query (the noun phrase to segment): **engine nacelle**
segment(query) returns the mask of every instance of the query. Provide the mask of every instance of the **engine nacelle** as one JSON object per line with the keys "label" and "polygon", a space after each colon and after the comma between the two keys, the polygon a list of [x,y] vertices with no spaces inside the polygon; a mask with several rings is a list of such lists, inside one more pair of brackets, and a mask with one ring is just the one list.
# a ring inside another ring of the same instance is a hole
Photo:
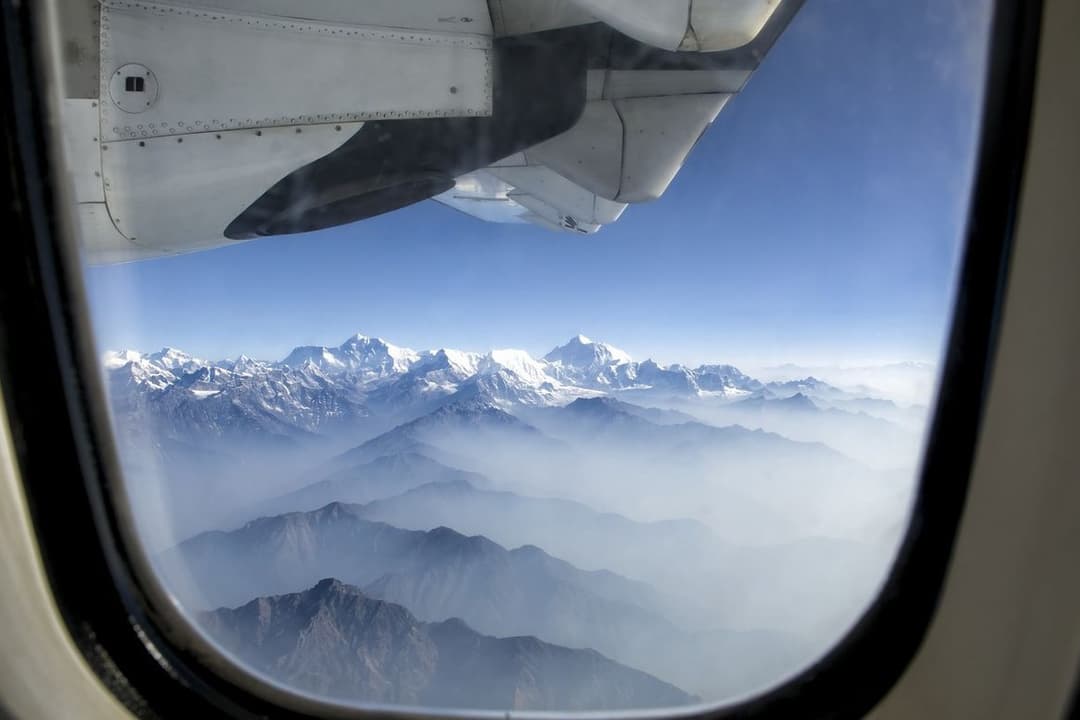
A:
{"label": "engine nacelle", "polygon": [[755,39],[780,5],[780,0],[492,0],[495,30],[505,34],[517,34],[573,25],[599,20],[639,42],[661,49],[697,52],[712,52],[730,50],[746,45]]}

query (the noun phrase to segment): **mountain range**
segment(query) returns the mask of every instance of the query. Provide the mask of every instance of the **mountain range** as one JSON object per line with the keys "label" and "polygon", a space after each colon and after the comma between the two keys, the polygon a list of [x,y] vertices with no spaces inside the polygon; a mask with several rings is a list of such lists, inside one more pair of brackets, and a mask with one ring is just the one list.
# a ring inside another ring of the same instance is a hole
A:
{"label": "mountain range", "polygon": [[161,415],[172,420],[162,428],[166,433],[183,433],[185,423],[212,437],[251,431],[278,433],[278,426],[308,433],[331,432],[340,425],[373,415],[388,415],[397,420],[422,415],[449,399],[480,398],[505,409],[517,406],[559,406],[578,398],[625,392],[636,398],[647,392],[657,397],[738,399],[751,396],[786,397],[801,392],[814,398],[855,399],[853,395],[811,378],[799,383],[761,383],[729,365],[702,365],[696,368],[635,361],[619,348],[578,335],[536,360],[521,350],[494,350],[484,354],[448,349],[415,351],[378,339],[356,334],[337,347],[298,346],[279,362],[261,361],[242,356],[234,360],[205,361],[173,348],[147,354],[130,350],[106,353],[104,360],[114,401],[123,404],[140,395],[153,395]]}
{"label": "mountain range", "polygon": [[[194,610],[214,637],[255,666],[296,687],[367,701],[469,707],[560,709],[652,707],[741,694],[799,669],[845,628],[873,594],[902,530],[908,476],[881,459],[889,446],[912,455],[919,425],[899,422],[909,410],[887,400],[842,390],[812,377],[764,383],[727,364],[688,366],[636,361],[616,347],[578,335],[538,359],[520,350],[413,350],[358,334],[337,347],[301,346],[276,363],[248,358],[208,362],[171,348],[150,354],[126,351],[106,355],[105,367],[120,448],[141,534],[154,538],[155,565],[182,606]],[[491,675],[488,684],[453,673],[463,667]]]}
{"label": "mountain range", "polygon": [[[254,447],[273,451],[329,445],[343,448],[451,404],[480,401],[515,414],[528,408],[562,407],[580,398],[611,397],[636,406],[657,406],[694,420],[770,430],[800,440],[824,442],[863,463],[884,469],[906,466],[920,443],[926,408],[899,406],[885,398],[839,388],[814,377],[763,383],[728,364],[662,365],[650,360],[638,362],[617,347],[577,335],[537,360],[522,350],[494,350],[484,353],[447,349],[417,351],[358,334],[336,347],[300,346],[280,361],[261,361],[242,356],[234,360],[205,361],[171,347],[149,354],[129,350],[107,353],[104,360],[113,401],[133,434],[150,428],[157,438],[170,438],[228,453],[247,452]],[[806,411],[823,415],[797,427],[778,412],[792,409],[798,400]]]}

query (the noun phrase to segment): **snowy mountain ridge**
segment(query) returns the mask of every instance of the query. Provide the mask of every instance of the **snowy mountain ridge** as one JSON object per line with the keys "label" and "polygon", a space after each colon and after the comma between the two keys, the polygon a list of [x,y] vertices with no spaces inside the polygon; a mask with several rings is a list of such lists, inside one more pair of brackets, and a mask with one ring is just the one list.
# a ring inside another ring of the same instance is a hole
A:
{"label": "snowy mountain ridge", "polygon": [[750,398],[776,400],[801,395],[826,407],[839,402],[867,401],[812,377],[792,381],[764,383],[731,365],[707,364],[692,368],[680,364],[662,365],[652,360],[636,361],[618,347],[577,335],[538,359],[521,349],[496,349],[483,353],[444,348],[420,351],[396,345],[383,339],[356,334],[337,346],[298,346],[280,361],[258,360],[242,355],[234,360],[207,361],[171,347],[152,353],[125,350],[106,353],[102,358],[114,404],[128,409],[127,416],[154,419],[170,438],[209,437],[225,442],[271,433],[283,437],[334,434],[376,417],[405,421],[451,403],[479,402],[513,412],[525,408],[561,407],[581,398],[612,396],[636,402],[726,405]]}
{"label": "snowy mountain ridge", "polygon": [[664,367],[649,359],[638,364],[628,353],[612,345],[577,335],[537,360],[524,350],[506,348],[481,353],[444,348],[418,351],[375,338],[357,334],[336,347],[320,346],[297,346],[280,362],[258,360],[242,355],[235,360],[205,361],[171,347],[151,354],[133,350],[110,351],[104,354],[103,363],[108,372],[130,367],[134,377],[168,385],[185,375],[210,366],[249,376],[276,371],[314,371],[327,378],[347,378],[348,384],[365,386],[406,379],[423,379],[447,391],[473,376],[503,377],[522,387],[553,390],[569,386],[600,391],[632,389],[671,389],[689,392],[728,393],[734,397],[763,388],[762,384],[729,365],[703,365],[694,370],[677,364]]}

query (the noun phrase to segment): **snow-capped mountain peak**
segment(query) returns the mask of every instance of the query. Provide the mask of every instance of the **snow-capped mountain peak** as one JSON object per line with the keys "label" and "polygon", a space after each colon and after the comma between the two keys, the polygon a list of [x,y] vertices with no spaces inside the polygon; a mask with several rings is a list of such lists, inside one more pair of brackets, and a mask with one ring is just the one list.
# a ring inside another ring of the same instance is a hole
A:
{"label": "snow-capped mountain peak", "polygon": [[632,384],[635,373],[634,364],[629,354],[609,344],[594,341],[580,333],[565,344],[554,349],[543,358],[550,365],[552,374],[562,381],[589,387],[619,387]]}
{"label": "snow-capped mountain peak", "polygon": [[206,362],[176,348],[166,347],[145,357],[165,369],[174,372],[190,373],[206,365]]}
{"label": "snow-capped mountain peak", "polygon": [[293,368],[300,368],[309,362],[328,370],[345,370],[345,363],[336,356],[335,351],[325,346],[300,346],[295,348],[281,361],[281,365]]}
{"label": "snow-capped mountain peak", "polygon": [[420,354],[410,349],[394,345],[380,338],[371,338],[358,333],[344,342],[337,350],[337,355],[350,370],[366,370],[396,373],[404,372],[420,359]]}
{"label": "snow-capped mountain peak", "polygon": [[651,359],[638,364],[635,378],[636,382],[658,390],[695,395],[700,391],[694,372],[678,364],[663,366]]}
{"label": "snow-capped mountain peak", "polygon": [[740,397],[745,397],[762,389],[762,383],[748,376],[732,365],[714,364],[698,366],[694,372],[699,388],[704,392],[719,396],[733,399]]}
{"label": "snow-capped mountain peak", "polygon": [[496,374],[503,370],[508,371],[516,378],[533,386],[556,383],[555,379],[548,374],[546,364],[534,359],[525,351],[514,349],[497,349],[490,352],[480,360],[478,373],[485,375]]}
{"label": "snow-capped mountain peak", "polygon": [[565,368],[573,368],[581,370],[617,365],[632,362],[630,355],[617,347],[601,342],[596,342],[583,335],[579,334],[571,339],[565,344],[554,349],[543,357],[547,362],[560,364]]}
{"label": "snow-capped mountain peak", "polygon": [[128,350],[119,352],[107,353],[106,358],[106,365],[112,377],[120,379],[137,387],[143,387],[155,390],[160,390],[168,387],[177,381],[180,373],[176,373],[166,368],[146,355],[135,351]]}
{"label": "snow-capped mountain peak", "polygon": [[279,364],[293,368],[301,368],[309,361],[324,373],[355,372],[366,380],[380,379],[405,372],[422,358],[420,353],[394,345],[380,338],[371,338],[360,333],[349,338],[337,348],[321,346],[301,346],[296,348]]}
{"label": "snow-capped mountain peak", "polygon": [[478,372],[480,361],[484,358],[482,354],[446,348],[441,348],[435,351],[423,353],[419,362],[414,367],[419,370],[422,366],[425,370],[438,369],[448,370],[463,378],[471,376]]}
{"label": "snow-capped mountain peak", "polygon": [[241,374],[252,374],[268,370],[270,365],[262,361],[256,360],[246,355],[242,354],[232,363],[231,368],[233,372]]}

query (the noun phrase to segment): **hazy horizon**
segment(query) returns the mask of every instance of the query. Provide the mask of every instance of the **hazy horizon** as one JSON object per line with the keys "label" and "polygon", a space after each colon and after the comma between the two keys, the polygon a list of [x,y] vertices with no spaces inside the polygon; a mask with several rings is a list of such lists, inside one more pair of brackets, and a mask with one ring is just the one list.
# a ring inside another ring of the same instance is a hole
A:
{"label": "hazy horizon", "polygon": [[636,362],[653,361],[662,366],[679,365],[690,368],[706,365],[730,365],[764,382],[799,380],[812,376],[843,389],[862,387],[876,391],[883,398],[906,404],[926,404],[930,400],[937,378],[938,362],[918,359],[899,359],[880,361],[850,359],[842,363],[811,361],[756,362],[719,357],[690,360],[670,359],[661,355],[640,355],[616,342],[584,333],[576,333],[545,347],[534,343],[540,350],[502,345],[484,348],[468,347],[460,344],[446,345],[416,345],[397,342],[395,338],[355,332],[340,341],[298,344],[282,343],[282,349],[271,356],[242,352],[226,356],[217,356],[174,344],[167,344],[155,349],[133,347],[101,348],[102,357],[130,351],[148,355],[173,349],[209,362],[233,362],[241,356],[264,362],[282,363],[295,348],[308,346],[336,348],[351,338],[359,336],[378,339],[398,348],[419,352],[447,349],[484,355],[498,350],[523,350],[536,360],[542,360],[546,354],[578,337],[624,351]]}
{"label": "hazy horizon", "polygon": [[668,357],[671,352],[637,352],[616,340],[586,332],[575,332],[544,345],[536,341],[529,346],[496,345],[481,347],[471,347],[462,342],[445,344],[423,342],[403,343],[393,336],[365,332],[361,330],[344,335],[340,340],[330,339],[324,341],[289,343],[284,340],[259,355],[245,350],[223,354],[192,346],[167,343],[155,347],[130,345],[100,348],[103,353],[133,351],[147,354],[174,349],[205,360],[224,360],[233,361],[242,356],[269,362],[281,362],[293,349],[303,346],[336,348],[352,337],[365,337],[380,340],[400,348],[418,351],[447,349],[485,354],[492,351],[509,349],[522,350],[537,359],[574,338],[583,337],[591,341],[615,347],[626,352],[636,361],[652,360],[661,365],[681,365],[689,367],[714,364],[728,364],[744,369],[742,365],[764,371],[777,371],[822,368],[837,370],[859,369],[903,365],[924,365],[933,368],[937,366],[937,358],[913,355],[888,357],[848,356],[833,359],[820,357],[779,357],[770,362],[743,357],[733,360],[727,356],[717,357],[702,355],[686,359],[679,357]]}

